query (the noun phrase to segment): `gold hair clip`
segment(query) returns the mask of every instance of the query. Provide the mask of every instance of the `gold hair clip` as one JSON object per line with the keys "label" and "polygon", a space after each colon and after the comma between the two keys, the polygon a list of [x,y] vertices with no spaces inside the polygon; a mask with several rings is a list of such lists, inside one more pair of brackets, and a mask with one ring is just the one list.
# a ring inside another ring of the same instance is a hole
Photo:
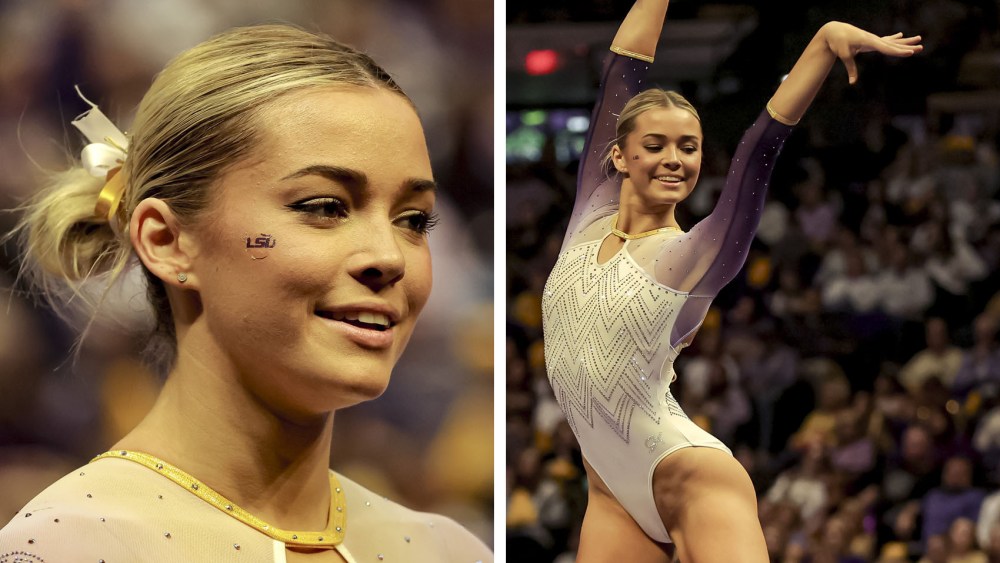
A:
{"label": "gold hair clip", "polygon": [[106,182],[99,194],[97,202],[95,206],[95,216],[106,221],[110,224],[117,230],[117,218],[116,214],[124,192],[125,185],[123,176],[118,173],[122,170],[120,165],[107,171]]}

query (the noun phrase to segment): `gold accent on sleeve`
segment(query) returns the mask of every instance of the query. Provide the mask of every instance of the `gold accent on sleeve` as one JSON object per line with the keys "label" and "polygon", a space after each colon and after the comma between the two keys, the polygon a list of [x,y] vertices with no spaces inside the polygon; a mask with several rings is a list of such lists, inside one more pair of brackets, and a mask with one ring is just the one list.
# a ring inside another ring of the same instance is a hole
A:
{"label": "gold accent on sleeve", "polygon": [[800,120],[792,120],[785,117],[780,114],[772,108],[770,100],[766,103],[766,108],[771,117],[775,120],[785,125],[790,126],[794,126],[798,124]]}
{"label": "gold accent on sleeve", "polygon": [[277,528],[249,513],[203,483],[178,468],[151,455],[139,452],[124,450],[117,450],[104,453],[94,458],[92,462],[105,458],[125,459],[142,465],[162,475],[196,496],[228,515],[272,538],[294,546],[333,548],[344,541],[346,526],[346,505],[344,492],[333,472],[329,473],[332,502],[327,529],[320,531],[290,531]]}
{"label": "gold accent on sleeve", "polygon": [[627,50],[617,46],[613,45],[610,48],[611,51],[617,54],[640,60],[651,63],[654,61],[654,57],[650,55],[646,55]]}

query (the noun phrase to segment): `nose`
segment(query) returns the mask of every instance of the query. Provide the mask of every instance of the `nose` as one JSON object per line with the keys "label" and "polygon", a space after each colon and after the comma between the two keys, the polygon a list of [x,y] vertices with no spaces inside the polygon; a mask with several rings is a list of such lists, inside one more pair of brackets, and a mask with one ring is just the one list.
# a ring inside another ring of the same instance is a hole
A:
{"label": "nose", "polygon": [[360,282],[376,292],[401,280],[405,272],[405,260],[392,226],[388,225],[384,227],[368,229],[359,234],[361,241],[359,250],[352,258],[352,263],[349,269],[352,276]]}
{"label": "nose", "polygon": [[679,169],[681,165],[679,157],[677,146],[669,146],[663,150],[663,163],[668,169],[675,170]]}

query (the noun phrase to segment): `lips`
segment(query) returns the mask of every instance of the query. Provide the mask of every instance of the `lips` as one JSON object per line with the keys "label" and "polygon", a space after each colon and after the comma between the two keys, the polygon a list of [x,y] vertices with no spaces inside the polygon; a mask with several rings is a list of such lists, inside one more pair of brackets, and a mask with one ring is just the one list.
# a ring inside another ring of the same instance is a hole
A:
{"label": "lips", "polygon": [[360,347],[371,350],[384,350],[390,348],[394,341],[395,332],[392,328],[400,321],[400,315],[391,308],[383,305],[374,305],[370,306],[350,306],[331,309],[319,309],[314,313],[323,319],[324,324]]}
{"label": "lips", "polygon": [[683,177],[675,175],[661,175],[654,178],[660,182],[669,183],[681,183],[684,179]]}
{"label": "lips", "polygon": [[347,311],[341,312],[317,311],[317,315],[332,320],[344,322],[360,328],[382,331],[390,329],[394,324],[388,315],[379,312],[363,311]]}

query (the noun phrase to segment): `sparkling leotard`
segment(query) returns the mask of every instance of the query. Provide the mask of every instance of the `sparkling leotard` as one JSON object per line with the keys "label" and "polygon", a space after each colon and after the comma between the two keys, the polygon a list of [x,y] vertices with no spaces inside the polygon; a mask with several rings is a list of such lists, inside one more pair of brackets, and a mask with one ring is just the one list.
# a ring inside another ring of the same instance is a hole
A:
{"label": "sparkling leotard", "polygon": [[617,117],[627,100],[642,90],[648,63],[628,56],[612,55],[604,68],[601,88],[579,170],[577,197],[561,253],[547,281],[543,296],[543,319],[546,367],[555,395],[579,441],[584,456],[628,512],[653,540],[671,541],[655,507],[651,487],[652,472],[661,459],[682,447],[705,446],[729,451],[723,443],[690,421],[668,389],[674,378],[673,363],[683,342],[698,328],[717,292],[741,270],[760,217],[771,170],[781,147],[791,128],[772,119],[765,110],[746,133],[736,151],[720,199],[712,213],[686,233],[677,230],[626,242],[622,249],[604,263],[598,263],[598,249],[610,232],[613,215],[617,210],[621,178],[607,174],[601,159],[613,140]]}

